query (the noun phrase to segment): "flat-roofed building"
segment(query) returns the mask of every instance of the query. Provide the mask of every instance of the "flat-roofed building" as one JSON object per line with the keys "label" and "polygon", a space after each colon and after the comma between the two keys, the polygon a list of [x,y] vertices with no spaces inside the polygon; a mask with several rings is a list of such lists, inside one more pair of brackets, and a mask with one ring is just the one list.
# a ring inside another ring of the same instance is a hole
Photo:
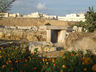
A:
{"label": "flat-roofed building", "polygon": [[0,13],[0,17],[9,17],[9,13]]}
{"label": "flat-roofed building", "polygon": [[67,21],[78,21],[76,22],[80,21],[83,21],[84,23],[85,19],[85,15],[82,13],[78,14],[68,14],[65,16],[58,16],[58,20]]}

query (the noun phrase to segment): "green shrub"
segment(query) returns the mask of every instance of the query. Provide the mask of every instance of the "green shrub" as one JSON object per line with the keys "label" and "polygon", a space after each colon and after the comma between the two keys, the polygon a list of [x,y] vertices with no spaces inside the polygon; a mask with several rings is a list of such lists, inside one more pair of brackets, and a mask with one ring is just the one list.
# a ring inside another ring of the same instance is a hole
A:
{"label": "green shrub", "polygon": [[46,23],[45,25],[52,25],[50,23]]}
{"label": "green shrub", "polygon": [[35,49],[35,53],[33,54],[32,55],[29,51],[25,51],[23,47],[22,49],[23,46],[22,45],[20,46],[15,46],[3,48],[2,46],[0,49],[0,72],[96,72],[96,55],[92,54],[91,54],[88,50],[86,54],[82,54],[84,53],[82,51],[74,52],[76,51],[69,52],[67,51],[63,53],[65,54],[61,57],[53,58],[47,58],[39,57],[38,54],[38,49],[39,48]]}

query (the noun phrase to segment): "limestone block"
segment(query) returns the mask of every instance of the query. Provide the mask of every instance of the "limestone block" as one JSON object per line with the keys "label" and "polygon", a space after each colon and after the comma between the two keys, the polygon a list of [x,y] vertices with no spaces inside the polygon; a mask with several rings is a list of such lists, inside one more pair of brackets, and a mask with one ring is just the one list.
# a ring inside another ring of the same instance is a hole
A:
{"label": "limestone block", "polygon": [[9,26],[9,28],[14,29],[16,29],[16,26]]}
{"label": "limestone block", "polygon": [[41,54],[42,50],[42,47],[40,46],[36,47],[38,48],[38,52],[40,52]]}
{"label": "limestone block", "polygon": [[82,27],[79,27],[78,30],[78,32],[82,32]]}
{"label": "limestone block", "polygon": [[42,53],[40,52],[42,52],[42,47],[40,46],[36,46],[32,44],[32,45],[29,46],[29,51],[32,53],[34,53],[34,51],[37,47],[38,48],[38,52]]}
{"label": "limestone block", "polygon": [[29,50],[31,53],[35,53],[34,52],[35,47],[32,45],[29,46]]}
{"label": "limestone block", "polygon": [[51,42],[51,30],[47,30],[47,42]]}
{"label": "limestone block", "polygon": [[38,32],[38,28],[35,26],[31,28],[33,29],[32,30],[36,32],[37,30]]}
{"label": "limestone block", "polygon": [[58,36],[58,42],[60,43],[64,43],[65,41],[66,35],[66,31],[65,30],[61,30]]}
{"label": "limestone block", "polygon": [[28,34],[26,37],[26,38],[29,42],[32,38],[32,35]]}
{"label": "limestone block", "polygon": [[8,38],[12,35],[9,33],[8,33],[6,35],[5,33],[5,38],[9,39]]}
{"label": "limestone block", "polygon": [[44,52],[49,52],[50,51],[49,47],[44,47],[44,51],[43,49]]}
{"label": "limestone block", "polygon": [[56,47],[52,47],[51,46],[50,51],[56,51]]}
{"label": "limestone block", "polygon": [[0,38],[2,38],[4,36],[3,32],[0,32]]}
{"label": "limestone block", "polygon": [[46,31],[46,26],[40,26],[39,29],[39,31]]}
{"label": "limestone block", "polygon": [[26,27],[19,26],[16,28],[21,29],[31,29],[31,27],[28,27],[24,26]]}
{"label": "limestone block", "polygon": [[74,26],[73,29],[75,31],[77,31],[78,27],[76,26]]}

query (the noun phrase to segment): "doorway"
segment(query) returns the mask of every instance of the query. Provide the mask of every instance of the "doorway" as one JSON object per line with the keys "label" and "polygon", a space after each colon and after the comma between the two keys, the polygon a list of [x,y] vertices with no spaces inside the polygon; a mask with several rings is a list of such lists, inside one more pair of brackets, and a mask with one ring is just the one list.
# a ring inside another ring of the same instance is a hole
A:
{"label": "doorway", "polygon": [[51,30],[51,42],[53,43],[57,43],[58,41],[58,37],[60,33],[60,30]]}

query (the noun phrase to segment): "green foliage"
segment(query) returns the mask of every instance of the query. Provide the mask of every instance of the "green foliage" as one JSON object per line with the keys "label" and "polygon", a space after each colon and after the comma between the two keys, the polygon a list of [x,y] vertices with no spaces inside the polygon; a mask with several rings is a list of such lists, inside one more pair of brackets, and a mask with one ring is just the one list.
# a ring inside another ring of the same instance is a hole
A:
{"label": "green foliage", "polygon": [[7,12],[10,8],[12,4],[15,0],[0,0],[0,13]]}
{"label": "green foliage", "polygon": [[90,32],[94,32],[94,31],[96,28],[96,11],[95,13],[93,7],[89,7],[89,11],[87,11],[87,13],[85,15],[86,20],[85,24],[85,28]]}
{"label": "green foliage", "polygon": [[86,54],[85,55],[82,51],[74,52],[76,51],[69,52],[67,51],[63,53],[65,54],[61,57],[53,58],[49,58],[39,57],[38,54],[38,48],[35,49],[34,54],[32,54],[28,51],[24,50],[23,46],[21,45],[22,46],[18,46],[4,47],[6,48],[1,47],[0,50],[0,72],[96,72],[96,55],[93,54],[89,51],[88,50]]}
{"label": "green foliage", "polygon": [[50,23],[46,23],[45,25],[52,25]]}
{"label": "green foliage", "polygon": [[85,22],[81,22],[78,24],[77,25],[77,26],[82,27],[83,27],[83,30],[85,28],[88,32],[92,32],[96,31],[96,11],[95,13],[93,7],[89,7],[89,12],[88,10],[85,14],[85,17],[86,21]]}

